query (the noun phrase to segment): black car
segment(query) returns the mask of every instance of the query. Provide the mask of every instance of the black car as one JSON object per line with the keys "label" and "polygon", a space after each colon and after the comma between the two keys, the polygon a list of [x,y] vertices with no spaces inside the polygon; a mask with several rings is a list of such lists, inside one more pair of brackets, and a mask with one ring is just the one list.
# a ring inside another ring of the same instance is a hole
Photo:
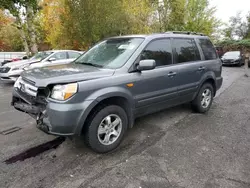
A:
{"label": "black car", "polygon": [[242,66],[244,63],[242,57],[242,55],[240,51],[228,51],[230,52],[226,52],[221,58],[223,65],[233,65]]}

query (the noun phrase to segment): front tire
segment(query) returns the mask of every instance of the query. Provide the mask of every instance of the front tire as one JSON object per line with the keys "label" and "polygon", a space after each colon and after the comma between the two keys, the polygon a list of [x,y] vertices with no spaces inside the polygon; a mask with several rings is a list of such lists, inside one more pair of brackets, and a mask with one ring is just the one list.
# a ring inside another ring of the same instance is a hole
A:
{"label": "front tire", "polygon": [[119,106],[115,105],[111,105],[100,109],[95,112],[90,119],[86,129],[84,133],[85,142],[89,148],[90,147],[93,151],[100,153],[105,153],[113,150],[118,147],[122,140],[127,129],[128,125],[128,118],[126,113],[124,109]]}
{"label": "front tire", "polygon": [[214,95],[214,89],[211,83],[205,83],[200,89],[200,90],[196,97],[192,102],[192,108],[195,112],[202,113],[206,113],[210,108],[212,104]]}

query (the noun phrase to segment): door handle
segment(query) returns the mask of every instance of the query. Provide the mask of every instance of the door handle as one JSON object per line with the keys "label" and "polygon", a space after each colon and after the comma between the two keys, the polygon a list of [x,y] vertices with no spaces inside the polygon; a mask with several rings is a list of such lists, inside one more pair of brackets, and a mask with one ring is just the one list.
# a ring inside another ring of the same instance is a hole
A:
{"label": "door handle", "polygon": [[168,77],[172,77],[176,75],[178,73],[174,72],[172,72],[172,71],[168,73]]}
{"label": "door handle", "polygon": [[199,66],[198,71],[202,71],[205,70],[205,67],[200,67]]}

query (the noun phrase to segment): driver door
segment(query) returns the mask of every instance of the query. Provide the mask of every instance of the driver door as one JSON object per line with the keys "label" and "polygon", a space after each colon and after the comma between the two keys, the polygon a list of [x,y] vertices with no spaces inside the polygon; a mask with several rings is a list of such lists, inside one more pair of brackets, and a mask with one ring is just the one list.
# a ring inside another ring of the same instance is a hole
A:
{"label": "driver door", "polygon": [[171,42],[170,38],[166,38],[162,39],[158,39],[150,42],[148,46],[144,49],[141,55],[141,60],[148,59],[154,59],[156,62],[156,69],[146,71],[131,73],[134,78],[135,82],[135,87],[132,88],[132,92],[135,97],[136,104],[135,104],[137,116],[139,116],[154,112],[166,108],[175,104],[178,95],[177,90],[178,86],[176,83],[176,79],[178,76],[178,70],[174,64],[173,66],[173,56]]}

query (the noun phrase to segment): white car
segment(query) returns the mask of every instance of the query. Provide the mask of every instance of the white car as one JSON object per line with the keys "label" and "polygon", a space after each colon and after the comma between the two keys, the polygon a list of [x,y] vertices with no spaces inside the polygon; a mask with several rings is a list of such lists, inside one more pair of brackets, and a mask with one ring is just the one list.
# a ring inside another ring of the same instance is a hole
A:
{"label": "white car", "polygon": [[10,82],[16,81],[16,80],[24,70],[26,70],[38,67],[50,66],[55,65],[66,64],[70,63],[80,56],[83,52],[79,51],[69,50],[50,50],[52,51],[47,51],[39,52],[32,57],[32,58],[25,60],[17,61],[5,64],[1,67],[0,68],[0,74],[1,80],[6,81],[12,81]]}

